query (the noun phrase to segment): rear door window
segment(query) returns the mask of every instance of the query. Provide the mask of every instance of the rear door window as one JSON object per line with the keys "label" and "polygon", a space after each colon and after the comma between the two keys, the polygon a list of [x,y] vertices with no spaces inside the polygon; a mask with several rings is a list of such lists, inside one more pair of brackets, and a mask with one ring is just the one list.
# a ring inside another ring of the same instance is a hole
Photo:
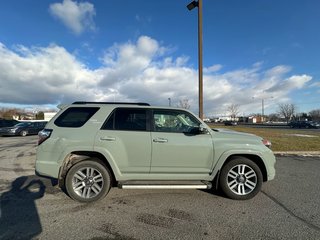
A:
{"label": "rear door window", "polygon": [[145,109],[122,108],[121,108],[118,108],[111,114],[107,121],[104,125],[102,129],[111,130],[117,130],[136,131],[146,131],[147,129],[147,114]]}
{"label": "rear door window", "polygon": [[98,107],[72,107],[70,108],[69,108],[65,111],[55,120],[54,124],[59,127],[63,127],[78,128],[83,126],[99,109]]}

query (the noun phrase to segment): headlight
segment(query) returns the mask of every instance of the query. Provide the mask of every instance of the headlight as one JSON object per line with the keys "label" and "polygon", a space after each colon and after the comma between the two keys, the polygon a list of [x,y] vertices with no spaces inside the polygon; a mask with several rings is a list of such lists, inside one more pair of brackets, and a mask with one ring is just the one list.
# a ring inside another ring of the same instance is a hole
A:
{"label": "headlight", "polygon": [[12,128],[14,129],[10,129],[10,132],[15,133],[18,128]]}
{"label": "headlight", "polygon": [[267,139],[263,139],[262,142],[266,147],[271,148],[272,143],[268,140]]}

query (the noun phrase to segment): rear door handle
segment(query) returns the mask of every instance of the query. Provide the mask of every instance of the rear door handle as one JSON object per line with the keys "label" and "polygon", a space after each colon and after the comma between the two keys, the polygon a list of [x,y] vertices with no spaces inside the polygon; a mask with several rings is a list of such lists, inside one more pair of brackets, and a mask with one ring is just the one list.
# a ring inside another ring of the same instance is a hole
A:
{"label": "rear door handle", "polygon": [[160,143],[167,143],[168,141],[168,139],[160,138],[156,138],[158,139],[153,139],[153,142]]}
{"label": "rear door handle", "polygon": [[114,141],[117,139],[114,137],[100,137],[100,140],[105,141]]}

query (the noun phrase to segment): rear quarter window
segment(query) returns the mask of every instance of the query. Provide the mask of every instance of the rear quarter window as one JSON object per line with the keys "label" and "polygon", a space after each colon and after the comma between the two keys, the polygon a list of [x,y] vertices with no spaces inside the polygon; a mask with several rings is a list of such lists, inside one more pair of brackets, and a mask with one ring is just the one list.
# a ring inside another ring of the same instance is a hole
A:
{"label": "rear quarter window", "polygon": [[98,107],[71,107],[66,110],[55,120],[54,124],[59,127],[79,128],[83,126],[99,109]]}

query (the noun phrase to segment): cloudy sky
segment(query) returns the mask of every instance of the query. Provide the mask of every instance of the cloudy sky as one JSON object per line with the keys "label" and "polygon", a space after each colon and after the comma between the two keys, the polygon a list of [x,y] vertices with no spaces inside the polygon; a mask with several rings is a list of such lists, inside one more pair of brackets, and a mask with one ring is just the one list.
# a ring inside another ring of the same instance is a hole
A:
{"label": "cloudy sky", "polygon": [[[188,99],[193,112],[198,113],[197,10],[188,11],[186,7],[190,0],[159,1],[153,0],[82,1],[62,0],[11,0],[0,2],[0,107],[44,108],[79,100],[94,101],[142,101],[161,106],[167,106],[169,97],[173,105],[177,105],[179,100]],[[204,112],[206,116],[222,115],[227,114],[227,107],[232,104],[239,104],[241,113],[245,114],[261,112],[261,103],[264,98],[266,114],[277,111],[277,104],[283,102],[296,104],[299,110],[307,112],[320,107],[320,33],[319,29],[320,15],[320,1],[316,0],[271,0],[267,1],[253,0],[203,0],[203,43],[204,85]]]}

